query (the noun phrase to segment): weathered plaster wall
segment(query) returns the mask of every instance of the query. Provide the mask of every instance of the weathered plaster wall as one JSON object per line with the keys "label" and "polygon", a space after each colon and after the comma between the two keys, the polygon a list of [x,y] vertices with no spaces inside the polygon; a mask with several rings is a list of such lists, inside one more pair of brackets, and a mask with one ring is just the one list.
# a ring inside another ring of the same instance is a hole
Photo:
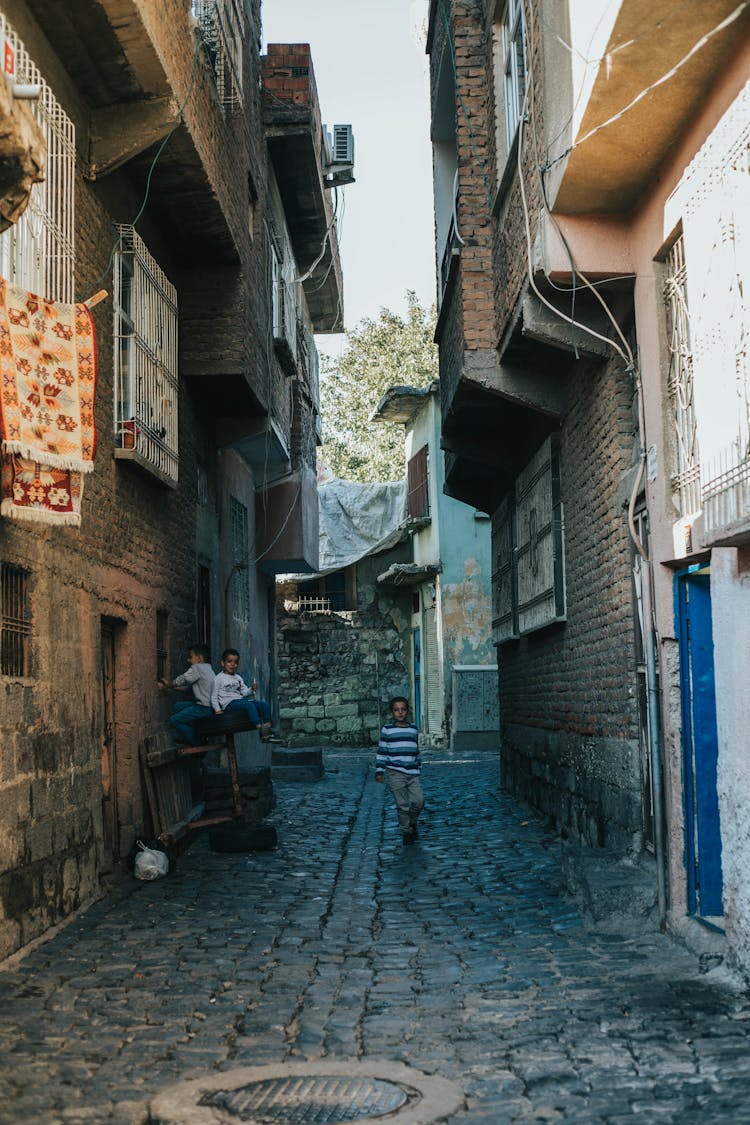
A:
{"label": "weathered plaster wall", "polygon": [[717,783],[721,823],[725,921],[726,931],[735,956],[746,969],[750,967],[750,821],[747,816],[750,805],[750,764],[748,724],[750,713],[750,680],[747,671],[750,666],[750,547],[739,550],[732,548],[713,549],[711,561],[711,582],[715,677],[719,750]]}
{"label": "weathered plaster wall", "polygon": [[392,695],[409,693],[410,628],[409,593],[386,591],[375,585],[375,577],[393,563],[408,560],[408,547],[402,545],[392,550],[357,563],[357,610],[326,614],[290,612],[285,606],[293,594],[291,587],[280,585],[278,596],[278,655],[281,732],[292,746],[312,745],[321,746],[337,745],[366,746],[374,744],[387,714],[387,701]]}

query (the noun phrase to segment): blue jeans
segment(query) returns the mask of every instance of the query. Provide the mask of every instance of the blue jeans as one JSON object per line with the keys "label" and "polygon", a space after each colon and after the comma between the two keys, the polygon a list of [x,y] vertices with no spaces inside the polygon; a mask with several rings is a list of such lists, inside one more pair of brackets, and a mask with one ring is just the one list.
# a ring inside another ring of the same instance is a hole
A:
{"label": "blue jeans", "polygon": [[224,709],[225,713],[231,713],[244,710],[253,726],[257,727],[270,722],[270,706],[265,700],[252,700],[246,697],[238,700],[232,700]]}
{"label": "blue jeans", "polygon": [[197,745],[197,740],[191,722],[197,719],[212,716],[212,708],[192,702],[180,702],[174,705],[173,711],[168,720],[170,725],[180,740],[187,745]]}

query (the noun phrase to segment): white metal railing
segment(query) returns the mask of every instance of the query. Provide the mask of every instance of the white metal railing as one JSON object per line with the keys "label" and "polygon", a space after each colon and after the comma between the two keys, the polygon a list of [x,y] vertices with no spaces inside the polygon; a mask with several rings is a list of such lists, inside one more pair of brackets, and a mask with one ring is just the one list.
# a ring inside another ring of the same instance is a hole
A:
{"label": "white metal railing", "polygon": [[39,99],[30,103],[31,111],[43,134],[47,151],[44,182],[33,186],[28,207],[16,224],[0,235],[0,274],[17,285],[48,299],[69,302],[74,301],[75,279],[74,225],[75,221],[75,126],[62,109],[21,41],[4,16],[0,13],[0,45],[7,43],[15,58],[15,81],[42,87]]}
{"label": "white metal railing", "polygon": [[750,225],[746,203],[750,189],[750,85],[748,81],[691,162],[675,194],[681,203],[690,294],[691,328],[698,427],[700,435],[704,530],[710,541],[733,523],[750,521],[750,349],[747,342],[750,331]]}
{"label": "white metal railing", "polygon": [[114,292],[115,426],[116,444],[122,451],[131,450],[139,462],[170,483],[178,480],[178,389],[177,344],[178,324],[176,291],[132,227],[121,225],[118,229],[120,242],[114,265]]}
{"label": "white metal railing", "polygon": [[219,99],[223,108],[230,111],[240,109],[243,103],[243,42],[246,30],[246,22],[241,3],[236,0],[193,0],[193,13],[200,27],[202,37],[214,71]]}
{"label": "white metal railing", "polygon": [[684,240],[681,235],[674,244],[666,260],[667,274],[664,287],[664,295],[667,317],[667,340],[669,352],[668,390],[670,402],[675,443],[675,459],[673,483],[682,517],[698,513],[701,507],[700,464],[693,386],[693,361],[690,338],[690,323],[687,299],[687,279],[685,259]]}
{"label": "white metal railing", "polygon": [[332,612],[331,598],[327,596],[300,596],[298,599],[298,607],[300,611],[316,613],[329,614]]}

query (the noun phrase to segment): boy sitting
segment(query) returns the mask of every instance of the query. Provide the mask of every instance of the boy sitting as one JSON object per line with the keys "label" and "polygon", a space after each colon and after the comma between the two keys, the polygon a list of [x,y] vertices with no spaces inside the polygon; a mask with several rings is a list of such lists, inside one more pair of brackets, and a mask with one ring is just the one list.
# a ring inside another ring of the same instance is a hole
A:
{"label": "boy sitting", "polygon": [[188,651],[188,670],[171,681],[163,677],[158,680],[159,689],[175,688],[179,690],[192,689],[193,702],[181,701],[176,703],[168,720],[180,744],[192,746],[197,744],[192,724],[196,719],[211,716],[211,693],[214,685],[215,675],[209,661],[208,649],[202,644],[193,644]]}
{"label": "boy sitting", "polygon": [[273,734],[270,721],[271,713],[270,706],[267,701],[254,698],[258,683],[254,680],[250,688],[237,672],[240,656],[236,649],[228,648],[222,654],[221,661],[222,671],[216,675],[211,696],[211,705],[215,714],[240,712],[244,711],[254,729],[260,729],[262,741],[279,741]]}

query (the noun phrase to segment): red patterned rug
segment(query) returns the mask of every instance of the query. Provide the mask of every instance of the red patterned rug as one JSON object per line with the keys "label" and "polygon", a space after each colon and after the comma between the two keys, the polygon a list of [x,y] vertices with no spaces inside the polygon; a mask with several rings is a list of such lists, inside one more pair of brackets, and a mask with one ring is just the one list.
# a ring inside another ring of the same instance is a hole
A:
{"label": "red patterned rug", "polygon": [[83,475],[92,471],[96,444],[94,405],[96,382],[96,343],[92,318],[86,306],[47,301],[0,279],[0,436],[2,440],[2,496],[0,511],[3,515],[51,523],[79,525]]}

